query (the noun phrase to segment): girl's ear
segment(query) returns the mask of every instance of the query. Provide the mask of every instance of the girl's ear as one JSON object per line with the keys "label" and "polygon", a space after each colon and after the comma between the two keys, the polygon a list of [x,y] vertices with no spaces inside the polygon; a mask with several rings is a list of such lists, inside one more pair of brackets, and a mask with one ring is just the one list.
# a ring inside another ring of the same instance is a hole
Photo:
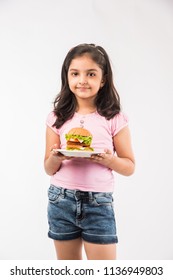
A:
{"label": "girl's ear", "polygon": [[101,81],[100,88],[101,88],[105,85],[106,79],[106,77],[104,76]]}

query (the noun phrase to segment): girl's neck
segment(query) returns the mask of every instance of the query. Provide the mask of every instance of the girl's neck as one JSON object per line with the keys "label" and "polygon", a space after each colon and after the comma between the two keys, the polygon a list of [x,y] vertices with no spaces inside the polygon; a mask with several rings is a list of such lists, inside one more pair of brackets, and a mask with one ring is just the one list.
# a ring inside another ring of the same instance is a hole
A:
{"label": "girl's neck", "polygon": [[80,114],[84,114],[83,115],[92,113],[96,111],[96,106],[93,104],[88,104],[84,103],[82,104],[78,104],[77,109],[76,107],[76,112]]}
{"label": "girl's neck", "polygon": [[76,111],[78,114],[85,115],[93,113],[96,111],[96,108],[93,108],[92,110],[88,108],[84,108],[82,109],[77,109]]}

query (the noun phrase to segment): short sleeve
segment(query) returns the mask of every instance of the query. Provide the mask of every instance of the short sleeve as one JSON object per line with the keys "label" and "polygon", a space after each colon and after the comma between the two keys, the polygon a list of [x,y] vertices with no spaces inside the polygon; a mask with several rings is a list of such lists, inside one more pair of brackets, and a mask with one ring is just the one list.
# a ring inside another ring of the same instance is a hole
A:
{"label": "short sleeve", "polygon": [[112,120],[111,128],[112,130],[112,136],[114,136],[122,129],[128,125],[129,121],[127,115],[122,112],[121,112],[115,116]]}
{"label": "short sleeve", "polygon": [[50,112],[47,117],[46,121],[46,125],[52,129],[55,133],[59,135],[59,129],[58,129],[54,126],[52,125],[54,124],[56,120],[56,116],[55,116],[54,112]]}

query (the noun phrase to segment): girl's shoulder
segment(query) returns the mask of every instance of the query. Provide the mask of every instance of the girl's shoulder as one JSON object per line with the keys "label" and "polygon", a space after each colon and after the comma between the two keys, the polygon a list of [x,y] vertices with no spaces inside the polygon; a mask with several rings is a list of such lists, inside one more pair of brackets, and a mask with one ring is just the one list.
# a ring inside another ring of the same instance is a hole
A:
{"label": "girl's shoulder", "polygon": [[121,113],[116,114],[114,117],[109,120],[111,125],[112,135],[114,136],[123,128],[128,125],[129,121],[129,119],[127,115],[123,112],[119,112]]}
{"label": "girl's shoulder", "polygon": [[54,125],[55,122],[57,117],[53,111],[51,111],[47,116],[46,121],[46,125],[56,132],[58,135],[59,133],[59,131]]}
{"label": "girl's shoulder", "polygon": [[52,111],[48,113],[46,120],[46,124],[53,125],[56,120],[56,116],[54,112]]}

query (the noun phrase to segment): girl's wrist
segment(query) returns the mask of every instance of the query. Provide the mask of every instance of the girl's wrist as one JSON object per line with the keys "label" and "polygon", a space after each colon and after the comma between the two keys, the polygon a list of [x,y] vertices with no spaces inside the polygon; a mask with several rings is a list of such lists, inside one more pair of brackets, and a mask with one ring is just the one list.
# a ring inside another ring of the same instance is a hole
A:
{"label": "girl's wrist", "polygon": [[64,160],[62,158],[53,152],[51,152],[49,158],[52,162],[56,163],[60,163]]}

